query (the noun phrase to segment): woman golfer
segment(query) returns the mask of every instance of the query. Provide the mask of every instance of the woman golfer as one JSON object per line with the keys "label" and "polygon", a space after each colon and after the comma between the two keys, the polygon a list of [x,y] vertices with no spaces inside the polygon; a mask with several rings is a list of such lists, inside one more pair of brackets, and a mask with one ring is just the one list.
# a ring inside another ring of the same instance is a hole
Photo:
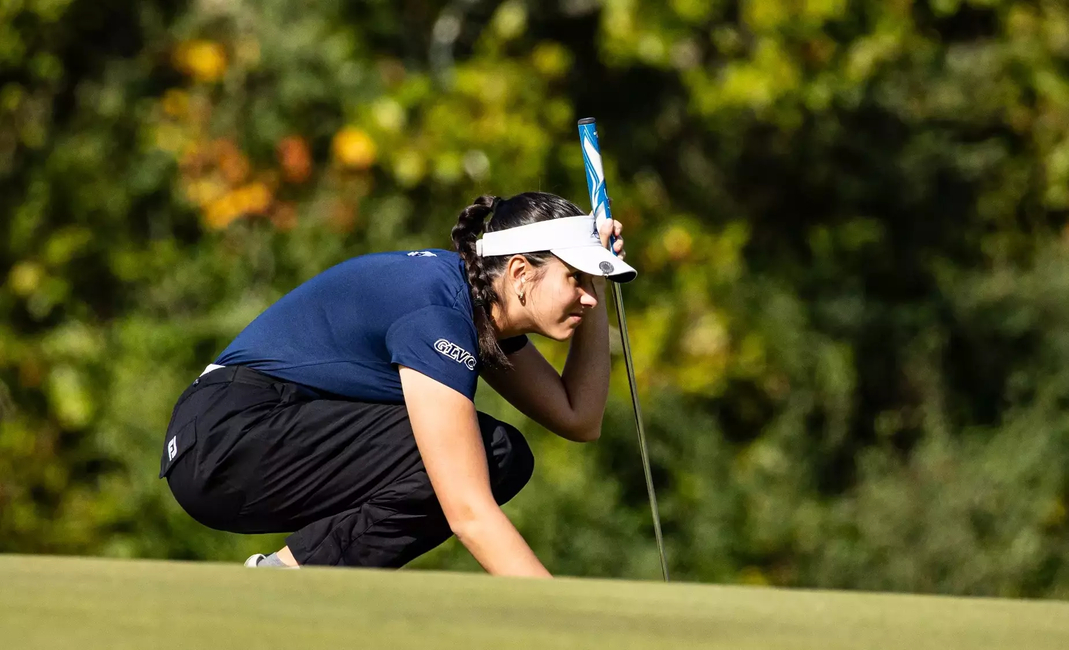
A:
{"label": "woman golfer", "polygon": [[[600,230],[576,205],[552,194],[524,193],[505,200],[483,195],[462,212],[451,234],[457,253],[438,249],[370,254],[350,259],[301,284],[255,319],[179,398],[168,429],[160,471],[184,511],[208,527],[239,533],[290,532],[284,548],[268,556],[253,555],[246,566],[336,565],[398,568],[455,535],[491,575],[550,576],[499,507],[519,492],[533,473],[531,450],[517,428],[476,411],[473,403],[478,374],[519,410],[561,437],[580,442],[598,438],[607,397],[610,365],[604,277],[627,282],[637,274],[623,259],[623,239],[615,240],[616,257],[606,248],[611,234],[620,236],[620,223],[606,221]],[[526,339],[528,333],[572,342],[562,375]]]}

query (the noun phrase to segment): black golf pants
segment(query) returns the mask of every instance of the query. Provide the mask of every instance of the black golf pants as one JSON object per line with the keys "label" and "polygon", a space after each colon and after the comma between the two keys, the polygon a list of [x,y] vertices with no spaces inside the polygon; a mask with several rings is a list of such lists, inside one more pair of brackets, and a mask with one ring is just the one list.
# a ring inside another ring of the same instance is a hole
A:
{"label": "black golf pants", "polygon": [[[375,567],[399,567],[447,540],[452,534],[426,473],[412,433],[405,406],[320,398],[301,386],[276,379],[244,367],[234,366],[212,371],[196,381],[179,398],[168,429],[160,470],[182,508],[200,523],[216,529],[239,533],[291,532],[286,542],[299,564]],[[480,412],[478,419],[487,456],[492,491],[499,505],[509,501],[528,482],[533,470],[533,456],[522,434],[515,428]]]}

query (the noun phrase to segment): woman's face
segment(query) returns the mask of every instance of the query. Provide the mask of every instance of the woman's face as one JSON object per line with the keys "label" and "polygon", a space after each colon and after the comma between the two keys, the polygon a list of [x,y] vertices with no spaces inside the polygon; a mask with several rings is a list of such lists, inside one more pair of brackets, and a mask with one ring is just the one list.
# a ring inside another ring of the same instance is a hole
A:
{"label": "woman's face", "polygon": [[524,282],[527,286],[527,305],[529,316],[539,333],[552,339],[560,341],[569,339],[581,323],[587,311],[597,305],[590,276],[553,257],[549,262],[538,268],[539,276],[535,282]]}

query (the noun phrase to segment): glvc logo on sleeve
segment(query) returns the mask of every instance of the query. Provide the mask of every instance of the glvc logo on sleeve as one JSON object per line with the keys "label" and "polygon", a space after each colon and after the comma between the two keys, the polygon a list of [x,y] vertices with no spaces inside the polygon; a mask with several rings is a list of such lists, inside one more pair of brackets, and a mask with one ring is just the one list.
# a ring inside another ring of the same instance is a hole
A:
{"label": "glvc logo on sleeve", "polygon": [[443,338],[439,338],[434,344],[434,349],[440,353],[464,365],[470,370],[475,370],[476,364],[476,359],[473,355],[457,345]]}

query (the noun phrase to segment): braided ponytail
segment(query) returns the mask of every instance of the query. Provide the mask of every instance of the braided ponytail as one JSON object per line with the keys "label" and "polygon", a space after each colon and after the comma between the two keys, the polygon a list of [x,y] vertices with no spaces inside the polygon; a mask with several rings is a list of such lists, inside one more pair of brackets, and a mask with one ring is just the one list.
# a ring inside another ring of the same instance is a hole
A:
{"label": "braided ponytail", "polygon": [[463,210],[451,232],[454,246],[465,264],[471,295],[474,322],[477,332],[480,357],[483,363],[492,368],[510,369],[511,365],[500,347],[493,328],[492,305],[498,302],[499,298],[493,287],[492,278],[485,267],[483,259],[476,252],[476,242],[479,236],[484,231],[486,219],[491,216],[496,205],[501,200],[497,197],[484,195],[477,198],[472,205]]}

